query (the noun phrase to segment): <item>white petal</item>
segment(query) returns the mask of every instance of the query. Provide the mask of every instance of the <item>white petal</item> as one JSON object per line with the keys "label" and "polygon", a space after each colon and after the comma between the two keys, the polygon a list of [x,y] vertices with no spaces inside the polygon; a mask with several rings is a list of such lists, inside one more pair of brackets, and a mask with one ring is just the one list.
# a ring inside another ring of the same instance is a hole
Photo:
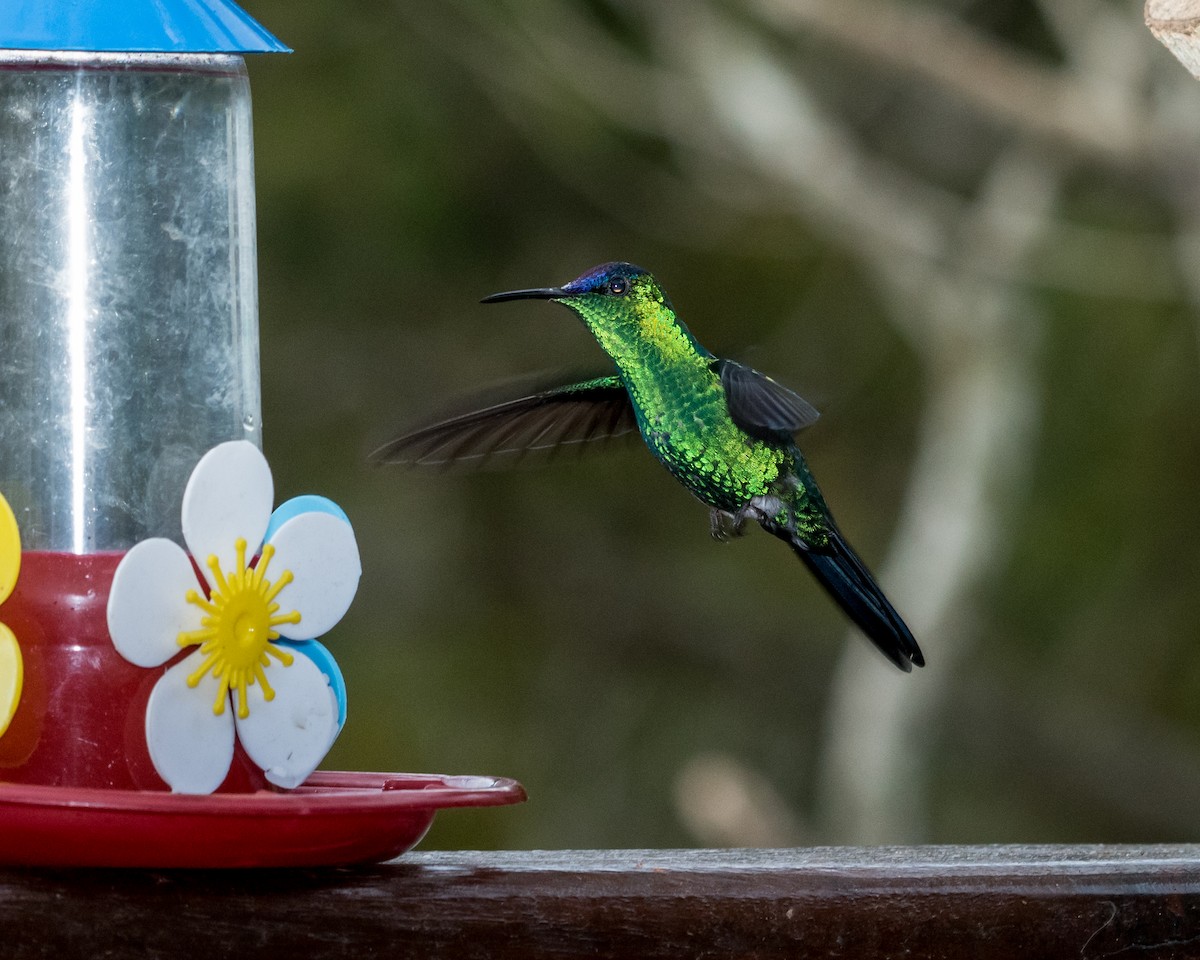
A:
{"label": "white petal", "polygon": [[146,735],[150,756],[158,773],[175,793],[209,794],[218,788],[227,775],[234,753],[234,725],[233,710],[227,696],[223,713],[215,714],[213,708],[220,686],[210,673],[205,675],[194,689],[187,685],[187,677],[198,669],[203,657],[197,651],[166,671],[152,690],[146,709]]}
{"label": "white petal", "polygon": [[184,492],[182,511],[182,529],[185,541],[205,576],[212,582],[207,560],[212,555],[218,556],[222,571],[227,573],[235,569],[236,556],[235,543],[241,537],[247,542],[247,562],[257,551],[269,521],[273,496],[273,480],[265,457],[251,442],[242,440],[220,444],[207,452],[194,469]]}
{"label": "white petal", "polygon": [[187,591],[200,588],[190,560],[184,550],[172,541],[160,538],[152,538],[138,543],[123,557],[113,576],[107,608],[108,629],[115,647],[122,656],[138,666],[149,667],[161,665],[181,650],[176,641],[180,632],[200,627],[201,610],[186,602]]}
{"label": "white petal", "polygon": [[339,730],[337,701],[327,679],[314,662],[302,654],[297,653],[292,664],[286,667],[273,662],[265,673],[275,692],[274,700],[265,701],[261,686],[254,684],[248,691],[249,717],[236,719],[238,737],[252,761],[262,769],[268,781],[281,787],[293,788],[304,782],[325,757]]}
{"label": "white petal", "polygon": [[278,551],[270,563],[267,579],[275,581],[284,569],[290,570],[294,578],[277,596],[281,615],[296,610],[302,615],[299,623],[277,626],[281,635],[289,639],[311,639],[325,634],[342,618],[354,598],[361,574],[361,560],[351,525],[340,518],[324,512],[305,512],[287,521],[273,535],[270,542]]}
{"label": "white petal", "polygon": [[282,639],[276,642],[278,646],[293,653],[298,652],[312,660],[324,675],[332,690],[338,706],[338,724],[340,730],[346,723],[348,705],[347,688],[343,674],[330,651],[319,641],[311,639],[296,641]]}
{"label": "white petal", "polygon": [[269,541],[284,523],[305,512],[323,512],[338,517],[349,524],[349,519],[343,510],[334,502],[323,496],[307,494],[294,497],[275,507],[263,539]]}

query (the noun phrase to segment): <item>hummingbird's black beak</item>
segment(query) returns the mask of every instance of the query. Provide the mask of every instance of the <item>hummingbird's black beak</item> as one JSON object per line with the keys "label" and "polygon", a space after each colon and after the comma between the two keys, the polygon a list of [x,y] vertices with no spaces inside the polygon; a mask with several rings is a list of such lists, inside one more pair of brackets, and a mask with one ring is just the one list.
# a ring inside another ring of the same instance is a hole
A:
{"label": "hummingbird's black beak", "polygon": [[527,289],[496,293],[483,298],[480,302],[485,304],[524,299],[539,299],[550,300],[569,296],[569,292],[560,286],[550,288],[541,288]]}

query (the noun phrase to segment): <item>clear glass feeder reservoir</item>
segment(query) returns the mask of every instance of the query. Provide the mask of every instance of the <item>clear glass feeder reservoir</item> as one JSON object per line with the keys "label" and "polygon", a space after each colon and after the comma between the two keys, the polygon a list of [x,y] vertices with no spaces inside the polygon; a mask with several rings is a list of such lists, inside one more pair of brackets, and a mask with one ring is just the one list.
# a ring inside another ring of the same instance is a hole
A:
{"label": "clear glass feeder reservoir", "polygon": [[260,402],[251,109],[247,75],[240,55],[0,52],[0,488],[16,511],[25,550],[86,554],[122,550],[151,535],[180,540],[179,501],[189,473],[204,452],[226,439],[259,440]]}

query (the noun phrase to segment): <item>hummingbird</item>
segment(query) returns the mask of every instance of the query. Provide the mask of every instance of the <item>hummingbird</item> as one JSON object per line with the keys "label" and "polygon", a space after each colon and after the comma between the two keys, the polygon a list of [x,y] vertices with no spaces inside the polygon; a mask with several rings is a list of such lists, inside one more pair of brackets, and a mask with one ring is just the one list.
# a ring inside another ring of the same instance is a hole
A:
{"label": "hummingbird", "polygon": [[710,532],[719,541],[742,534],[749,520],[788,544],[825,590],[890,662],[905,671],[924,664],[924,657],[911,632],[838,527],[796,441],[795,435],[819,419],[818,411],[795,392],[748,366],[710,354],[681,322],[660,283],[647,271],[628,262],[599,264],[563,286],[513,290],[484,297],[485,304],[519,300],[550,300],[566,306],[584,323],[616,369],[606,375],[530,393],[416,429],[384,445],[371,455],[376,462],[422,465],[479,464],[533,451],[578,445],[638,431],[650,451],[683,486],[710,509]]}

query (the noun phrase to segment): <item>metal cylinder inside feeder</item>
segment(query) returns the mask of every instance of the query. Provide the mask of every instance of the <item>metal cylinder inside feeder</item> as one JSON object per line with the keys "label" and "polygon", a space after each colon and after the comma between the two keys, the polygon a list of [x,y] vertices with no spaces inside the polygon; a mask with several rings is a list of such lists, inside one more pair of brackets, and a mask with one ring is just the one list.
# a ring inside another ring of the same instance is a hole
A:
{"label": "metal cylinder inside feeder", "polygon": [[15,509],[25,549],[89,553],[125,549],[146,536],[180,537],[179,498],[189,472],[203,453],[221,440],[260,438],[254,194],[250,94],[242,57],[196,53],[81,53],[0,50],[0,486]]}

